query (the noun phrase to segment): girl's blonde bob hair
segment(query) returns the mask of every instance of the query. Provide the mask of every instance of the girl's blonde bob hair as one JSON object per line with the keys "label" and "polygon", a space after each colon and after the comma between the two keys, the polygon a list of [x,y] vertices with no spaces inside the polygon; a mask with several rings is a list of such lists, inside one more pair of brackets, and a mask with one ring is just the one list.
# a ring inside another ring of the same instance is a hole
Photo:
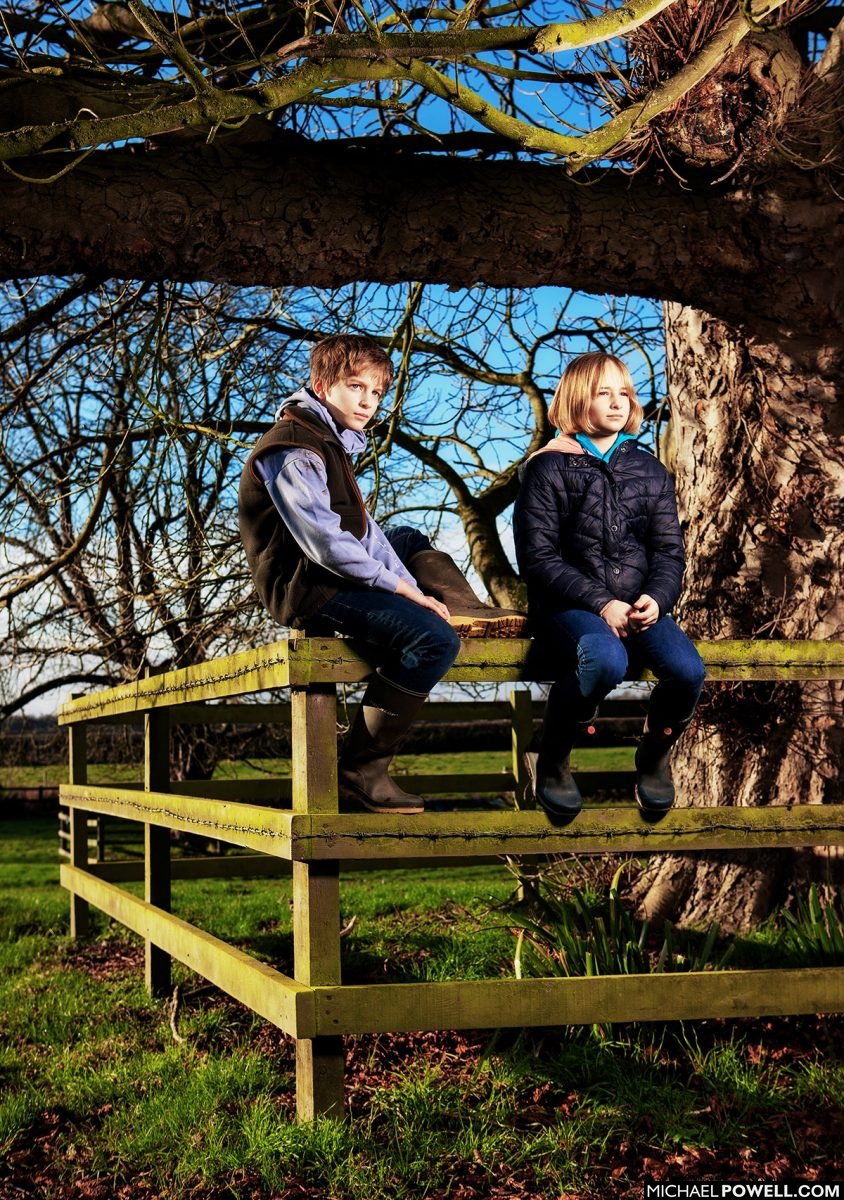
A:
{"label": "girl's blonde bob hair", "polygon": [[614,366],[619,372],[630,399],[630,414],[622,432],[637,434],[645,414],[637,399],[632,377],[625,363],[614,355],[601,352],[591,352],[574,359],[566,368],[558,384],[548,412],[550,423],[563,433],[568,434],[580,432],[590,435],[599,432],[589,419],[589,410],[598,393],[607,366]]}

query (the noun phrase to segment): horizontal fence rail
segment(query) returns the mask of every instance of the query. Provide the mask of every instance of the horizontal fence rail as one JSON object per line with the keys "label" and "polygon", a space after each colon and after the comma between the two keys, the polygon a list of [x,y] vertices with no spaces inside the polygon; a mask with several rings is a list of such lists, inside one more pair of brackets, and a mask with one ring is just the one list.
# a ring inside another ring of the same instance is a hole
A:
{"label": "horizontal fence rail", "polygon": [[[154,993],[169,990],[171,959],[181,962],[297,1039],[297,1105],[301,1118],[343,1110],[343,1037],[368,1032],[565,1025],[605,1021],[662,1020],[835,1011],[844,1008],[844,969],[733,971],[615,977],[341,985],[340,868],[541,859],[553,855],[620,853],[631,854],[844,845],[844,806],[806,805],[738,809],[724,805],[674,809],[659,820],[646,820],[631,803],[588,808],[568,824],[556,824],[527,800],[523,754],[542,706],[524,686],[532,681],[528,640],[465,640],[447,683],[515,683],[510,701],[428,702],[421,716],[431,721],[508,719],[512,728],[510,770],[500,773],[401,776],[403,783],[419,790],[458,795],[453,804],[412,817],[338,812],[336,743],[338,715],[337,684],[362,684],[373,668],[349,640],[295,636],[261,648],[69,700],[58,712],[70,738],[70,777],[60,796],[69,813],[64,841],[70,861],[61,868],[61,881],[70,893],[72,933],[84,936],[91,904],[144,938],[147,983]],[[258,875],[292,872],[295,969],[293,979],[171,913],[172,879]],[[171,782],[169,731],[174,724],[290,725],[291,778]],[[838,642],[724,641],[698,643],[710,681],[844,680],[844,644]],[[92,784],[88,778],[86,729],[112,723],[144,725],[143,780],[133,783]],[[104,822],[130,822],[143,833],[143,860],[103,861],[102,843],[92,844],[91,828],[101,833]],[[235,851],[226,858],[200,860],[171,858],[172,831],[226,844]],[[465,808],[486,794],[510,796],[510,809]],[[277,689],[290,689],[290,703],[260,701]],[[144,880],[143,898],[128,892],[125,883]],[[628,721],[644,704],[623,710]]]}
{"label": "horizontal fence rail", "polygon": [[[67,702],[59,708],[59,725],[205,701],[213,701],[282,688],[303,688],[315,683],[362,683],[373,669],[352,642],[334,638],[303,638],[289,638],[268,646],[130,683]],[[697,643],[710,681],[844,679],[844,648],[840,642],[790,641],[726,641]],[[446,682],[510,682],[528,679],[524,665],[530,642],[524,639],[471,639],[463,643],[457,661],[445,677]]]}
{"label": "horizontal fence rail", "polygon": [[223,840],[243,848],[298,862],[412,857],[462,857],[471,852],[507,856],[528,854],[685,852],[719,849],[739,850],[778,846],[844,845],[844,806],[821,805],[754,808],[717,807],[674,809],[650,825],[632,806],[585,808],[575,821],[554,826],[542,811],[503,812],[425,813],[412,818],[363,813],[314,817],[250,805],[170,794],[68,785],[61,796],[71,807]]}

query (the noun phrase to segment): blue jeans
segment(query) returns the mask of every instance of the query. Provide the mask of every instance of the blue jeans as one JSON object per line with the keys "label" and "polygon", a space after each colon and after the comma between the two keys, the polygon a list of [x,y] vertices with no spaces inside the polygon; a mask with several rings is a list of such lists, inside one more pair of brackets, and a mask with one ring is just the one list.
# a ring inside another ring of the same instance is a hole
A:
{"label": "blue jeans", "polygon": [[[317,631],[324,625],[375,650],[380,663],[379,672],[385,679],[404,690],[426,695],[451,667],[460,649],[460,638],[448,623],[431,611],[402,596],[366,587],[342,589],[320,609],[314,620],[308,622],[308,629]],[[403,563],[420,551],[432,549],[427,537],[411,527],[403,526],[384,532]]]}
{"label": "blue jeans", "polygon": [[619,639],[599,615],[583,610],[569,610],[544,616],[537,631],[538,640],[554,665],[556,697],[569,706],[575,719],[588,719],[597,703],[625,679],[635,677],[647,666],[659,680],[650,697],[648,724],[651,729],[680,727],[691,719],[700,696],[705,676],[704,665],[695,647],[670,616],[662,616],[652,627]]}

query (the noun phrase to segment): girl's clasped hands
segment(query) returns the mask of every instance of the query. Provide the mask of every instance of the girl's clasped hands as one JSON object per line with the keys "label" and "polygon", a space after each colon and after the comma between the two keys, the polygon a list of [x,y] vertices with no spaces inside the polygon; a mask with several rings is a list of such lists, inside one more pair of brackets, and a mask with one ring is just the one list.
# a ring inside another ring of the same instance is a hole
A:
{"label": "girl's clasped hands", "polygon": [[624,638],[630,633],[637,633],[655,624],[659,618],[659,604],[651,597],[643,593],[632,606],[620,600],[614,600],[607,604],[600,614],[618,638]]}

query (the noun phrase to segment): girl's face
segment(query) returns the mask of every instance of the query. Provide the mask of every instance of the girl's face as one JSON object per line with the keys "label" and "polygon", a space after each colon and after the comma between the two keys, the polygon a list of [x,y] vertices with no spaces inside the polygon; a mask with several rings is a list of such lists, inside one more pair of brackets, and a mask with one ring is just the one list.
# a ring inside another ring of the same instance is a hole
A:
{"label": "girl's face", "polygon": [[614,364],[608,363],[604,369],[598,387],[597,393],[591,403],[588,413],[588,419],[595,430],[597,436],[606,436],[619,433],[625,427],[630,415],[630,395],[621,372]]}

